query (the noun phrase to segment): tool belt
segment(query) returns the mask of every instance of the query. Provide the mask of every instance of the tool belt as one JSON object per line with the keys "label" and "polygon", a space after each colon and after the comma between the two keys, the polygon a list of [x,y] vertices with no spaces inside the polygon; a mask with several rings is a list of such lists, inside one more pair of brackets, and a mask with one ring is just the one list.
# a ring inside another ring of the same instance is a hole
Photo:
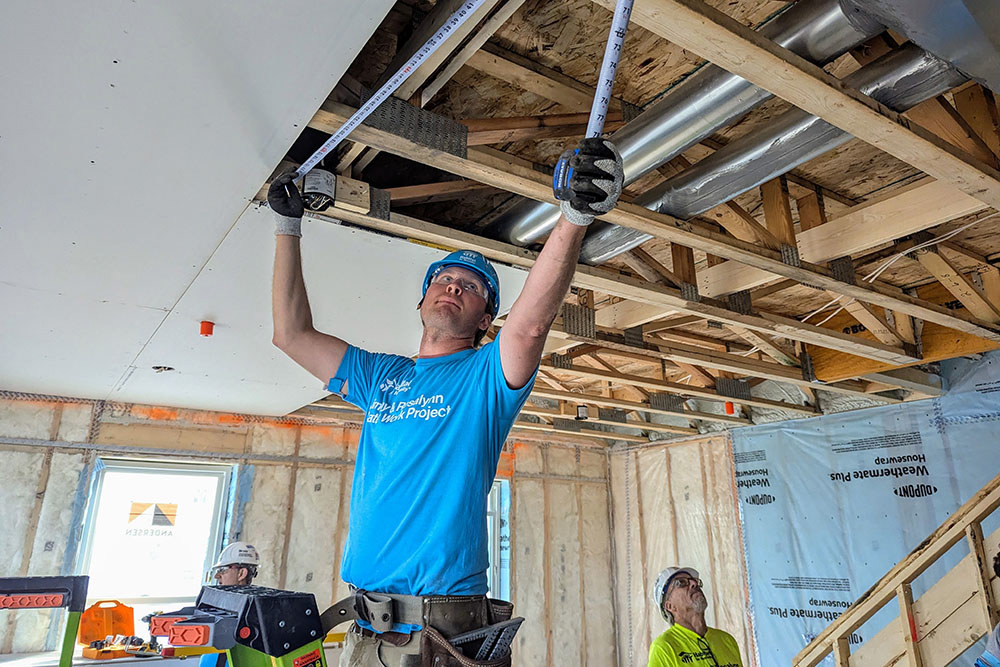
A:
{"label": "tool belt", "polygon": [[[381,641],[397,646],[405,646],[415,632],[420,634],[420,654],[423,663],[458,667],[499,666],[510,665],[510,645],[523,618],[511,618],[514,606],[506,601],[489,599],[482,595],[462,596],[413,596],[375,592],[357,589],[322,613],[321,622],[325,632],[344,622],[361,620],[371,625],[374,632],[361,627],[360,634],[378,637]],[[393,630],[394,625],[411,630]]]}

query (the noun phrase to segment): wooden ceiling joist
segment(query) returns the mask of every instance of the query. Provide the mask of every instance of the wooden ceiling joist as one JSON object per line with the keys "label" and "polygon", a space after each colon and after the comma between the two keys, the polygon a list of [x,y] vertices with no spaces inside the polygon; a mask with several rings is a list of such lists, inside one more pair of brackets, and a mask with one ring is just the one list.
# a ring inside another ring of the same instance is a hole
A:
{"label": "wooden ceiling joist", "polygon": [[[788,278],[824,289],[833,289],[850,297],[902,312],[983,338],[1000,341],[1000,332],[989,323],[910,296],[892,286],[877,284],[849,284],[836,280],[829,269],[803,262],[801,266],[786,264],[778,254],[665,215],[654,213],[638,205],[621,202],[617,208],[603,216],[603,220],[625,226],[656,237],[757,267]],[[490,155],[480,154],[473,148],[468,151],[470,158],[463,158],[432,148],[420,145],[408,139],[363,124],[351,135],[353,140],[462,176],[500,187],[517,194],[548,203],[553,202],[550,179],[544,175],[523,169]],[[344,122],[353,110],[345,105],[328,100],[309,125],[331,133]],[[797,328],[800,323],[796,322],[790,327]],[[902,352],[886,346],[898,354]]]}
{"label": "wooden ceiling joist", "polygon": [[531,394],[544,398],[609,407],[652,414],[656,414],[723,423],[733,425],[748,425],[752,424],[751,420],[741,417],[691,410],[686,408],[674,410],[665,409],[652,406],[648,401],[638,402],[584,392],[584,393],[541,388],[536,385]]}
{"label": "wooden ceiling joist", "polygon": [[644,388],[651,391],[675,394],[699,398],[712,401],[729,402],[756,407],[781,410],[814,416],[819,413],[813,407],[759,398],[738,399],[722,395],[713,389],[678,383],[647,377],[573,365],[568,368],[555,366],[547,362],[543,362],[541,367],[556,375],[563,374],[575,377],[630,385]]}
{"label": "wooden ceiling joist", "polygon": [[[580,112],[568,114],[552,114],[532,116],[464,119],[460,121],[468,129],[467,146],[473,146],[511,142],[515,141],[567,137],[578,137],[585,134],[589,113]],[[604,127],[604,131],[614,131],[623,125],[621,112],[609,112]]]}
{"label": "wooden ceiling joist", "polygon": [[[654,432],[684,435],[695,435],[699,433],[698,429],[690,427],[667,425],[631,419],[620,421],[602,418],[598,415],[591,414],[581,422],[615,426]],[[524,414],[576,421],[574,415],[564,413],[557,408],[543,407],[527,402],[520,412]]]}
{"label": "wooden ceiling joist", "polygon": [[[650,284],[611,270],[579,264],[572,284],[577,286],[653,305],[660,311],[675,311],[792,339],[898,365],[919,361],[904,351],[879,343],[855,338],[841,332],[805,324],[791,318],[769,313],[744,315],[708,303],[687,301],[677,290]],[[341,220],[362,226],[447,247],[475,249],[493,260],[527,268],[532,265],[537,254],[529,250],[430,223],[394,212],[388,221],[363,213],[338,209],[335,214],[310,213],[318,219]]]}
{"label": "wooden ceiling joist", "polygon": [[[633,7],[631,20],[663,38],[704,58],[911,165],[939,180],[951,183],[964,192],[991,206],[1000,207],[1000,174],[996,170],[920,127],[914,127],[900,115],[857,91],[846,88],[839,80],[818,67],[699,0],[638,0]],[[612,0],[594,0],[605,6],[614,5]]]}
{"label": "wooden ceiling joist", "polygon": [[[751,376],[795,385],[827,390],[832,392],[853,395],[867,395],[865,388],[858,383],[845,382],[833,384],[819,384],[803,378],[801,370],[787,365],[756,360],[734,354],[715,352],[692,345],[664,342],[654,343],[646,342],[642,347],[612,340],[618,336],[599,333],[597,338],[568,333],[558,322],[551,328],[551,334],[595,346],[598,350],[632,359],[645,360],[663,360],[687,366],[710,368],[735,374],[739,376]],[[893,399],[884,398],[888,402],[897,402]]]}

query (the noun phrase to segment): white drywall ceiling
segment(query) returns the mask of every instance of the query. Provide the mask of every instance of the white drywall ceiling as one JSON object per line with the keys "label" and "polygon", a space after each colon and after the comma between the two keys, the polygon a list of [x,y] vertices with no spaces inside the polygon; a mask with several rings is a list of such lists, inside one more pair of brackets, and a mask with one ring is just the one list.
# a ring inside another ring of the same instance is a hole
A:
{"label": "white drywall ceiling", "polygon": [[[0,25],[0,90],[4,90],[0,126],[0,389],[273,414],[285,413],[322,394],[317,383],[270,349],[268,284],[273,243],[265,214],[245,208],[380,22],[393,0],[208,3],[199,1],[82,3],[65,1],[10,4]],[[349,296],[352,329],[330,331],[406,353],[419,324],[401,288],[426,265],[438,251],[343,229],[322,231],[307,239],[307,260],[318,254],[321,261],[307,269],[315,300],[322,302],[324,289]],[[197,339],[197,320],[210,316],[219,320],[215,338]],[[369,247],[366,264],[345,273],[342,261],[362,255],[354,247]],[[504,277],[506,294],[517,294],[524,274],[514,271]],[[151,376],[151,363],[174,365],[178,373]],[[342,325],[328,313],[317,303],[317,324]],[[341,267],[321,259],[338,257]]]}

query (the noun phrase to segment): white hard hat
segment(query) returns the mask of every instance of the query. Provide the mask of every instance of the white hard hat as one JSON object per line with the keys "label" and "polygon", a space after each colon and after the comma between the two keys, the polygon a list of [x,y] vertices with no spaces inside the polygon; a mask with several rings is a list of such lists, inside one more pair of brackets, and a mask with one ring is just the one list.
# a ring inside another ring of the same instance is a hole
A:
{"label": "white hard hat", "polygon": [[258,552],[255,547],[245,542],[236,541],[230,544],[223,549],[212,569],[214,571],[219,568],[231,565],[243,565],[257,567],[260,565],[260,557]]}
{"label": "white hard hat", "polygon": [[675,567],[671,566],[666,568],[659,573],[655,581],[651,596],[665,622],[672,625],[673,621],[672,615],[663,609],[663,602],[667,586],[672,578],[679,573],[686,573],[695,579],[701,579],[698,571],[689,567]]}

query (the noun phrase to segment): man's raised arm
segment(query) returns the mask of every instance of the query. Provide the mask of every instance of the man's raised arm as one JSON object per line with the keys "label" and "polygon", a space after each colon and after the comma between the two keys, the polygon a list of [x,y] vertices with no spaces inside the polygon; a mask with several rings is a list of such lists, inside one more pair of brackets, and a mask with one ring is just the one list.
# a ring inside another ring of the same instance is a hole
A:
{"label": "man's raised arm", "polygon": [[525,285],[506,318],[500,343],[501,364],[508,386],[517,389],[523,387],[532,377],[539,363],[547,335],[565,297],[578,261],[581,244],[588,226],[594,218],[614,208],[623,186],[622,160],[615,146],[605,139],[583,139],[570,161],[571,175],[570,179],[571,199],[561,202],[562,214],[528,275]]}
{"label": "man's raised arm", "polygon": [[301,266],[300,240],[301,236],[301,220],[304,210],[302,199],[293,181],[294,173],[289,172],[273,180],[268,192],[268,202],[276,218],[276,248],[272,289],[273,343],[298,364],[325,383],[334,376],[347,350],[348,344],[339,338],[319,332],[314,328]]}

